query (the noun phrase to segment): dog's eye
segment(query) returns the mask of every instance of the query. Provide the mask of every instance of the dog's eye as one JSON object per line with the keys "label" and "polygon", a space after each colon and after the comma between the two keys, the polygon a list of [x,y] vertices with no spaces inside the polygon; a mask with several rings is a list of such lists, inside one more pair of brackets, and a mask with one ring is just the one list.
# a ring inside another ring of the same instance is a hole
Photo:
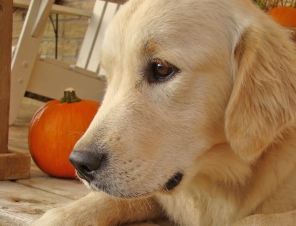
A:
{"label": "dog's eye", "polygon": [[150,68],[151,73],[149,73],[148,82],[153,83],[159,82],[163,82],[167,80],[173,76],[180,69],[178,69],[174,66],[166,61],[164,60],[156,59],[152,61],[151,66],[151,70]]}

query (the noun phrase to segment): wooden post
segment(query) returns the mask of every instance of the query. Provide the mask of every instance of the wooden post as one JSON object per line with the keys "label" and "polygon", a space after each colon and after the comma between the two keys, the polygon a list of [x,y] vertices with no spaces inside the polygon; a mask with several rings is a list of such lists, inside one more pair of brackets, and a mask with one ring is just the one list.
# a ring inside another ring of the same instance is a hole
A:
{"label": "wooden post", "polygon": [[[11,19],[12,12],[6,12],[7,8],[12,4],[7,4],[8,2],[4,0],[0,0],[0,30],[1,34],[0,39],[0,74],[1,78],[0,87],[0,104],[1,108],[0,117],[0,129],[1,133],[0,140],[0,153],[7,153],[8,133],[8,124],[1,122],[8,122],[9,110],[9,105],[8,105],[10,89],[10,64],[11,58],[9,57],[11,53],[11,38],[12,28],[11,24],[12,18]],[[7,9],[10,11],[13,9],[11,5],[11,9]]]}
{"label": "wooden post", "polygon": [[11,153],[8,149],[8,140],[9,118],[10,87],[11,58],[12,32],[12,21],[13,1],[0,0],[0,107],[0,173],[0,180],[11,180],[25,178],[29,178],[30,158],[29,154],[23,154]]}

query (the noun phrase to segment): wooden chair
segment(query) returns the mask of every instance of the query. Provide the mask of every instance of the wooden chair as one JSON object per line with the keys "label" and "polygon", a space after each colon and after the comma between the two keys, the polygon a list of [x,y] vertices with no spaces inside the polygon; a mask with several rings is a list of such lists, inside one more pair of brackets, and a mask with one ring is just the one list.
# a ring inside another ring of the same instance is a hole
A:
{"label": "wooden chair", "polygon": [[[105,30],[124,0],[97,0],[92,12],[72,8],[53,4],[54,0],[14,0],[14,6],[19,7],[29,7],[19,40],[13,55],[12,64],[11,86],[10,115],[9,124],[12,125],[16,119],[25,91],[27,91],[51,98],[58,99],[65,88],[73,86],[81,98],[94,100],[100,102],[105,91],[104,73],[99,66],[99,54]],[[56,59],[46,58],[40,58],[38,55],[38,49],[50,13],[77,15],[90,18],[90,20],[78,58],[76,65],[69,65]]]}

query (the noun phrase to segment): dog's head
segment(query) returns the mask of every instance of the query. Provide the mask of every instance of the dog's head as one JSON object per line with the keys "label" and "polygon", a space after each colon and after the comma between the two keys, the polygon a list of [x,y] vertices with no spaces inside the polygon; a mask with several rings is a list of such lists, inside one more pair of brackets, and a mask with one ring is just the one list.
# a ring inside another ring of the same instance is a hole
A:
{"label": "dog's head", "polygon": [[163,190],[171,190],[179,184],[190,180],[196,173],[197,159],[216,145],[225,143],[230,145],[234,153],[247,164],[254,162],[263,152],[295,118],[295,79],[292,75],[292,50],[293,46],[283,30],[261,12],[248,0],[243,1],[197,0],[176,1],[164,0],[155,1],[147,0],[130,0],[117,14],[106,32],[105,40],[102,48],[101,65],[107,72],[107,90],[101,107],[88,130],[75,147],[69,159],[76,167],[78,175],[93,189],[99,189],[118,197],[137,197]]}

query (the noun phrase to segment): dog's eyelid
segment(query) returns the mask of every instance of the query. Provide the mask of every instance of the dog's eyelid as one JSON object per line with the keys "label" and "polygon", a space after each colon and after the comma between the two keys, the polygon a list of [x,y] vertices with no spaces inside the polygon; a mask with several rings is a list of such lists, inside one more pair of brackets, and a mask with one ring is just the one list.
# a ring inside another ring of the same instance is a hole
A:
{"label": "dog's eyelid", "polygon": [[171,79],[177,74],[180,72],[180,69],[174,65],[167,61],[163,59],[159,58],[154,58],[149,62],[147,67],[146,72],[147,79],[149,84],[158,83],[162,83],[167,81]]}

